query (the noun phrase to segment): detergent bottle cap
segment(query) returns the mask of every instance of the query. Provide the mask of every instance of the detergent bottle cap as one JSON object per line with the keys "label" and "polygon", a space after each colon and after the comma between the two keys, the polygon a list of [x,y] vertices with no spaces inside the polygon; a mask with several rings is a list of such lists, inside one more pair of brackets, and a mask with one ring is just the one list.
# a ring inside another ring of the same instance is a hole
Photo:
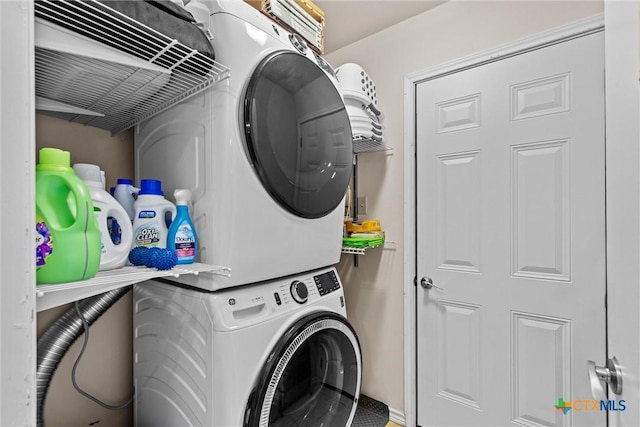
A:
{"label": "detergent bottle cap", "polygon": [[188,189],[177,189],[175,190],[174,191],[174,197],[176,201],[176,205],[188,205],[191,199],[191,191]]}
{"label": "detergent bottle cap", "polygon": [[70,167],[70,152],[62,150],[56,148],[44,147],[39,152],[39,165],[50,165],[59,166]]}
{"label": "detergent bottle cap", "polygon": [[118,178],[117,180],[117,184],[132,185],[133,185],[133,181],[130,179],[122,178]]}
{"label": "detergent bottle cap", "polygon": [[94,164],[80,163],[75,163],[73,166],[73,170],[75,171],[76,175],[86,183],[92,183],[99,186],[102,186],[102,179],[100,167]]}
{"label": "detergent bottle cap", "polygon": [[158,195],[162,196],[163,194],[161,187],[161,181],[153,179],[141,179],[141,188],[139,194],[142,195]]}

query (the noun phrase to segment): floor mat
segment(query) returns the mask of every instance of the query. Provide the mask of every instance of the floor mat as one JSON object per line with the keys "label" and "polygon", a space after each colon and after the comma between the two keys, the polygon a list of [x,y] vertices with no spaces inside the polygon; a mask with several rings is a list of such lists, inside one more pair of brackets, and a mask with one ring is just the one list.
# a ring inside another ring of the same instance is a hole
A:
{"label": "floor mat", "polygon": [[374,399],[368,397],[364,395],[360,395],[358,406],[353,420],[352,427],[385,427],[389,420],[389,413],[388,406]]}

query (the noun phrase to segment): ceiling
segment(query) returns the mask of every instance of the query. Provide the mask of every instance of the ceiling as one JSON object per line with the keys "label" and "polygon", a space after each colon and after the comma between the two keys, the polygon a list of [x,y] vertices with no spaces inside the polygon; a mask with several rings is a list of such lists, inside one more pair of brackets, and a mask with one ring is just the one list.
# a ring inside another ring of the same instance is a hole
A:
{"label": "ceiling", "polygon": [[325,12],[324,49],[325,54],[334,51],[402,21],[444,3],[444,1],[434,0],[314,0],[313,3]]}

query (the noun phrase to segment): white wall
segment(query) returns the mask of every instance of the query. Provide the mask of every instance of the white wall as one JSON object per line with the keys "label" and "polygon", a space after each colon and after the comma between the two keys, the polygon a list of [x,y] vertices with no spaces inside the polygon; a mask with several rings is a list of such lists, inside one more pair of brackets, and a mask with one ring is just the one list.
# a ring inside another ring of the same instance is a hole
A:
{"label": "white wall", "polygon": [[[607,303],[608,357],[615,357],[623,364],[623,394],[611,398],[624,399],[628,402],[640,402],[640,348],[639,344],[640,312],[638,305],[640,301],[640,214],[640,148],[638,144],[640,137],[640,93],[638,83],[640,64],[640,2],[607,1],[605,5],[605,55],[606,131],[607,251]],[[640,407],[629,405],[625,411],[619,411],[609,415],[609,426],[640,426]]]}
{"label": "white wall", "polygon": [[368,196],[368,219],[380,219],[388,241],[395,242],[390,248],[374,249],[359,258],[359,266],[355,268],[352,255],[343,255],[339,270],[345,286],[349,318],[358,333],[363,349],[364,375],[362,392],[385,403],[394,409],[404,411],[403,350],[403,201],[404,155],[403,78],[407,74],[518,39],[576,20],[603,12],[603,1],[555,1],[452,1],[327,55],[326,59],[335,67],[347,62],[355,62],[363,67],[376,84],[379,107],[385,114],[386,144],[393,148],[393,154],[367,153],[359,157],[359,194]]}
{"label": "white wall", "polygon": [[32,173],[34,140],[33,123],[34,119],[33,58],[33,3],[13,1],[0,1],[0,197],[2,204],[0,211],[0,426],[35,425],[35,414],[31,409],[35,403],[35,323],[33,313],[35,305],[35,271],[34,267],[35,240],[31,231],[35,223],[35,212],[33,208],[35,181]]}

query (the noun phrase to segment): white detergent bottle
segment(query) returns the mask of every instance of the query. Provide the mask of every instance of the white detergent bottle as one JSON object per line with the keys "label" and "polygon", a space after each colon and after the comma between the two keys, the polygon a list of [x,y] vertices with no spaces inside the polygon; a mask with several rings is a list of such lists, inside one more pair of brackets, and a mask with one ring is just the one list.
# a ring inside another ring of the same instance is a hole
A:
{"label": "white detergent bottle", "polygon": [[[126,263],[133,238],[133,233],[127,212],[112,196],[103,189],[103,182],[99,166],[91,164],[81,163],[73,164],[73,168],[77,176],[83,180],[89,190],[93,203],[94,211],[99,227],[101,235],[101,254],[99,267],[99,271],[110,270],[122,267]],[[110,217],[116,220],[121,228],[121,239],[119,243],[114,242],[109,231],[108,223]]]}
{"label": "white detergent bottle", "polygon": [[195,261],[197,249],[197,237],[195,228],[189,213],[189,203],[191,199],[191,191],[186,189],[177,189],[173,192],[177,207],[177,213],[175,218],[169,228],[167,242],[167,248],[175,251],[177,258],[177,264],[190,264]]}
{"label": "white detergent bottle", "polygon": [[133,241],[132,248],[137,246],[166,248],[168,229],[176,214],[176,208],[174,204],[164,198],[160,181],[152,179],[142,179],[141,184],[140,191],[134,205],[135,214],[133,224],[133,232],[134,236]]}
{"label": "white detergent bottle", "polygon": [[140,189],[133,186],[132,180],[124,178],[118,178],[117,182],[117,186],[115,188],[113,196],[123,207],[127,213],[130,219],[130,222],[133,222],[135,213],[134,207],[135,197],[138,193]]}

